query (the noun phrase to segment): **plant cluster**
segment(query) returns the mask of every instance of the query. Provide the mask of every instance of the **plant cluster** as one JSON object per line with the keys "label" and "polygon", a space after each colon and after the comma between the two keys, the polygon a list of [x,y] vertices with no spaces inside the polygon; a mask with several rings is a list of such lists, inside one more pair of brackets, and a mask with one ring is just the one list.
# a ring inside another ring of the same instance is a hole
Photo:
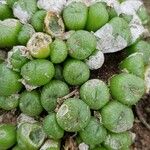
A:
{"label": "plant cluster", "polygon": [[[0,52],[0,108],[8,111],[16,108],[21,114],[17,122],[17,126],[10,124],[0,124],[0,150],[6,150],[10,148],[13,150],[57,150],[62,149],[61,141],[67,132],[75,133],[77,142],[80,150],[86,147],[92,150],[128,150],[133,142],[135,136],[129,130],[133,127],[134,119],[132,108],[150,88],[150,77],[149,79],[150,70],[148,66],[150,61],[150,44],[142,39],[149,32],[146,28],[149,18],[146,9],[141,1],[121,0],[116,0],[112,1],[108,0],[43,0],[2,0],[0,3],[0,47],[2,50]],[[117,52],[123,49],[128,56],[119,64],[120,73],[113,76],[109,79],[108,84],[100,79],[90,79],[91,70],[93,70],[101,68],[105,60],[104,54]]]}

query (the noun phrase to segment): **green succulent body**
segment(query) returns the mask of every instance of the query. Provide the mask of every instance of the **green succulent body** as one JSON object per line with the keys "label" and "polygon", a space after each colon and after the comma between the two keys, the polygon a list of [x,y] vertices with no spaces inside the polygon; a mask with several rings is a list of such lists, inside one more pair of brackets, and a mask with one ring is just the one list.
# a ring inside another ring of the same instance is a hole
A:
{"label": "green succulent body", "polygon": [[116,150],[123,150],[123,149],[125,150],[129,148],[133,141],[132,142],[132,137],[131,133],[127,132],[122,132],[124,133],[117,133],[119,134],[113,133],[109,133],[106,137],[105,141],[104,142],[104,146],[109,150],[113,150],[111,149]]}
{"label": "green succulent body", "polygon": [[133,105],[137,103],[144,94],[146,89],[144,80],[134,75],[125,73],[123,73],[112,77],[110,80],[110,89],[112,97],[116,100],[117,100],[122,103],[128,105]]}
{"label": "green succulent body", "polygon": [[88,14],[88,10],[87,6],[83,3],[79,2],[75,3],[72,3],[66,7],[63,11],[63,19],[67,29],[70,30],[79,30],[84,29],[84,28],[86,24]]}
{"label": "green succulent body", "polygon": [[68,52],[67,45],[66,44],[63,40],[57,39],[50,45],[50,60],[54,63],[59,64],[57,63],[61,63],[67,58]]}
{"label": "green succulent body", "polygon": [[56,114],[54,113],[50,113],[49,115],[44,118],[43,125],[43,129],[46,134],[46,136],[47,134],[49,138],[57,140],[62,138],[64,135],[64,131],[65,130],[61,129],[56,120]]}
{"label": "green succulent body", "polygon": [[141,20],[144,25],[146,25],[149,21],[150,18],[148,13],[144,5],[140,6],[139,10],[138,8],[137,14]]}
{"label": "green succulent body", "polygon": [[20,95],[19,106],[20,108],[23,113],[28,115],[31,116],[37,116],[41,113],[43,109],[41,105],[40,96],[36,91],[29,92],[25,91]]}
{"label": "green succulent body", "polygon": [[137,52],[144,54],[143,55],[145,65],[149,64],[150,60],[150,44],[148,42],[141,40],[139,41],[128,48],[127,49],[127,53],[130,54]]}
{"label": "green succulent body", "polygon": [[92,109],[97,110],[101,109],[109,100],[110,96],[108,87],[107,86],[103,81],[96,79],[92,79],[88,81],[81,86],[80,91],[80,96],[83,101]]}
{"label": "green succulent body", "polygon": [[16,142],[16,130],[15,126],[14,126],[10,124],[1,124],[0,127],[0,149],[2,150],[6,150],[12,147]]}
{"label": "green succulent body", "polygon": [[113,8],[115,7],[107,6],[106,8],[109,15],[109,19],[111,19],[118,16],[118,15],[115,9]]}
{"label": "green succulent body", "polygon": [[86,144],[93,145],[97,145],[101,143],[105,140],[107,133],[106,129],[103,126],[100,122],[100,121],[93,117],[92,117],[89,123],[84,129],[79,132],[80,135],[82,139]]}
{"label": "green succulent body", "polygon": [[13,17],[13,15],[12,11],[7,4],[0,4],[0,20],[2,20]]}
{"label": "green succulent body", "polygon": [[55,73],[55,70],[53,65],[50,61],[42,59],[35,59],[37,60],[33,60],[25,64],[21,69],[21,74],[27,83],[28,84],[32,86],[32,85],[35,86],[41,86],[47,84],[53,77]]}
{"label": "green succulent body", "polygon": [[31,36],[35,33],[35,31],[33,27],[29,24],[25,24],[25,26],[24,24],[21,30],[18,35],[18,40],[19,44],[24,45],[26,45]]}
{"label": "green succulent body", "polygon": [[12,8],[15,2],[19,0],[6,0],[7,5],[11,8]]}
{"label": "green succulent body", "polygon": [[108,22],[109,18],[109,15],[105,6],[106,5],[104,5],[101,3],[96,3],[92,5],[89,7],[87,22],[86,25],[86,29],[89,31],[95,31],[99,29],[101,27]]}
{"label": "green succulent body", "polygon": [[95,51],[96,47],[96,39],[93,34],[83,30],[78,30],[80,31],[76,31],[74,34],[73,33],[67,41],[68,51],[69,49],[69,55],[74,58],[76,59],[83,60],[87,58],[89,56]]}
{"label": "green succulent body", "polygon": [[57,105],[57,99],[62,97],[68,94],[69,92],[69,88],[67,84],[65,82],[57,80],[53,80],[51,81],[46,85],[43,87],[41,94],[41,101],[42,105],[46,111],[50,112],[55,110],[55,109]]}
{"label": "green succulent body", "polygon": [[45,134],[41,126],[37,124],[24,123],[20,125],[17,131],[17,139],[18,145],[21,149],[22,150],[35,150],[39,149],[42,144],[43,143],[45,138]]}
{"label": "green succulent body", "polygon": [[123,70],[128,72],[129,73],[139,76],[140,78],[144,78],[145,66],[144,62],[143,55],[142,53],[134,53],[132,54],[120,63],[120,68]]}
{"label": "green succulent body", "polygon": [[18,94],[14,94],[12,95],[7,97],[3,96],[0,96],[0,108],[4,109],[5,110],[11,110],[17,107],[19,103],[19,95]]}
{"label": "green succulent body", "polygon": [[102,108],[101,114],[102,118],[102,122],[104,126],[105,127],[110,131],[116,133],[118,133],[126,131],[132,128],[134,120],[134,116],[132,110],[128,107],[116,101],[111,101],[113,102],[109,102],[107,105]]}
{"label": "green succulent body", "polygon": [[65,63],[63,71],[63,76],[66,82],[70,84],[71,85],[80,85],[87,81],[89,79],[90,73],[88,66],[83,62],[78,60],[72,59],[70,60],[69,60]]}
{"label": "green succulent body", "polygon": [[13,94],[15,94],[19,92],[21,90],[22,86],[21,82],[18,80],[21,78],[20,75],[19,75],[15,72],[8,68],[6,64],[2,63],[1,65],[0,63],[0,96],[9,96]]}
{"label": "green succulent body", "polygon": [[38,11],[34,14],[33,15],[31,19],[31,23],[34,28],[37,32],[42,32],[44,27],[44,19],[46,15],[46,11],[44,10],[40,10]]}
{"label": "green succulent body", "polygon": [[20,31],[22,26],[20,22],[18,20],[14,19],[6,19],[2,21],[0,21],[0,36],[1,34],[0,39],[0,48],[10,47],[14,46],[18,44],[18,35]]}
{"label": "green succulent body", "polygon": [[71,99],[68,99],[62,104],[57,113],[56,116],[57,121],[60,127],[66,131],[70,132],[74,132],[79,131],[83,129],[87,126],[90,121],[91,115],[89,107],[83,101],[79,99],[73,98],[69,98]]}

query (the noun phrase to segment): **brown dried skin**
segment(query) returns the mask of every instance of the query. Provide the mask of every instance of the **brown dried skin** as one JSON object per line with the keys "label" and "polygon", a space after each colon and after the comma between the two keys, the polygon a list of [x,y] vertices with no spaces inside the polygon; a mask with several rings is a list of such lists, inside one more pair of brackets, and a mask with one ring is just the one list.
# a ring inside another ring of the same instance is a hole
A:
{"label": "brown dried skin", "polygon": [[45,27],[45,31],[52,36],[55,37],[61,36],[63,34],[65,29],[64,24],[62,19],[57,13],[51,12],[47,12],[47,14],[44,21]]}

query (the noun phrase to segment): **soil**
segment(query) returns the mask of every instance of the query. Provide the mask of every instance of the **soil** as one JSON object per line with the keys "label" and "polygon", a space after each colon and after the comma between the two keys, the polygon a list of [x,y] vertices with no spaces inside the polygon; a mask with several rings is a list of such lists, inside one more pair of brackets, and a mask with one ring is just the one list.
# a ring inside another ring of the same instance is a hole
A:
{"label": "soil", "polygon": [[[145,95],[141,100],[136,107],[133,107],[133,108],[135,115],[135,120],[134,125],[131,131],[135,133],[136,135],[135,141],[131,149],[134,150],[150,150],[150,129],[147,128],[149,127],[145,125],[150,124],[150,95]],[[126,56],[125,51],[121,51],[113,54],[109,54],[105,55],[105,63],[102,68],[96,71],[92,71],[91,79],[92,78],[98,78],[106,82],[108,82],[108,80],[111,76],[120,72],[118,65]],[[0,110],[0,124],[3,123],[9,123],[16,124],[16,120],[17,116],[21,113],[16,109],[11,111],[6,111]],[[76,150],[76,143],[74,140],[75,135],[69,135],[67,134],[63,143],[63,146],[64,144],[66,150]],[[150,14],[150,0],[144,0],[144,2]],[[145,124],[142,123],[144,122]]]}

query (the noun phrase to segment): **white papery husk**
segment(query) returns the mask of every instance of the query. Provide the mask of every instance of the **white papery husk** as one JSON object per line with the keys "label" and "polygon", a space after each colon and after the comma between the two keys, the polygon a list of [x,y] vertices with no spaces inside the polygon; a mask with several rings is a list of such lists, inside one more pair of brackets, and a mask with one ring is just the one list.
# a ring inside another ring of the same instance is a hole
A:
{"label": "white papery husk", "polygon": [[84,143],[80,143],[78,147],[79,150],[89,150],[89,146],[83,142]]}
{"label": "white papery husk", "polygon": [[100,68],[101,68],[104,63],[105,58],[104,57],[104,53],[103,55],[102,51],[98,50],[92,54],[89,58],[85,60],[85,62],[88,66],[90,70],[96,70]]}
{"label": "white papery husk", "polygon": [[32,14],[27,11],[28,10],[23,10],[21,6],[17,3],[15,1],[15,4],[13,6],[13,12],[14,16],[18,18],[20,21],[20,22],[24,24],[28,22],[30,19],[32,15]]}
{"label": "white papery husk", "polygon": [[150,92],[150,64],[146,67],[145,72],[145,81],[146,89],[146,93],[149,94]]}
{"label": "white papery husk", "polygon": [[94,33],[95,37],[96,35],[97,41],[97,48],[98,50],[102,50],[103,53],[111,53],[116,52],[122,50],[128,46],[128,45],[127,41],[121,36],[119,35],[118,34],[116,38],[113,34],[113,28],[111,24],[108,23]]}
{"label": "white papery husk", "polygon": [[37,122],[34,118],[22,113],[18,116],[17,121],[17,127],[18,127],[23,123],[31,123],[32,124]]}
{"label": "white papery husk", "polygon": [[19,81],[24,85],[27,91],[31,91],[37,88],[39,87],[37,86],[35,86],[28,84],[26,80],[24,79],[20,79]]}
{"label": "white papery husk", "polygon": [[137,12],[143,4],[143,2],[139,0],[127,0],[125,1],[120,4],[121,14],[125,14],[126,15],[131,16],[133,17],[130,23],[129,22],[130,31],[131,29],[132,39],[132,44],[136,42],[136,40],[142,36],[143,35],[149,35],[148,33],[148,29],[147,29],[142,25],[142,21],[141,20],[137,14]]}
{"label": "white papery husk", "polygon": [[44,150],[51,149],[60,149],[59,146],[60,148],[60,144],[59,141],[55,141],[51,139],[47,139],[49,140],[46,140],[44,144],[41,146],[40,150]]}
{"label": "white papery husk", "polygon": [[0,4],[7,4],[6,0],[0,0]]}
{"label": "white papery husk", "polygon": [[7,66],[8,68],[12,69],[12,67],[15,71],[19,71],[15,69],[14,69],[11,63],[11,58],[15,52],[16,53],[19,49],[20,50],[21,56],[25,57],[29,59],[32,59],[31,54],[30,56],[28,49],[24,46],[19,46],[21,45],[17,46],[14,46],[12,50],[8,52],[7,59],[6,58]]}
{"label": "white papery husk", "polygon": [[37,3],[37,5],[39,9],[43,9],[49,11],[56,12],[57,13],[61,13],[61,12],[66,4],[66,0],[38,0]]}

